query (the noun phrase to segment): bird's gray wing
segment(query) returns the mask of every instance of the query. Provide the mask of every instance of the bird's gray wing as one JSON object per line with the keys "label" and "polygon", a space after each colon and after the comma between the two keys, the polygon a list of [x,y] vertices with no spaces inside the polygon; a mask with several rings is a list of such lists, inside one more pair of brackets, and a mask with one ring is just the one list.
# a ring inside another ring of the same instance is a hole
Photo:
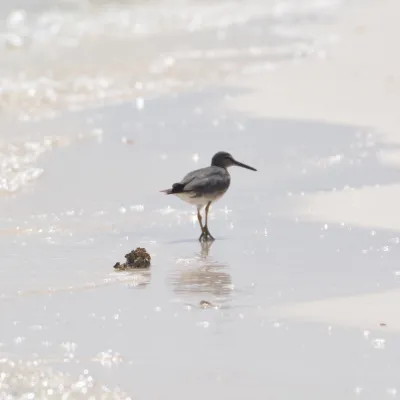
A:
{"label": "bird's gray wing", "polygon": [[205,195],[210,194],[214,194],[218,192],[224,192],[228,188],[230,183],[230,179],[229,175],[224,169],[216,167],[208,167],[203,169],[197,170],[187,174],[181,182],[182,185],[184,185],[182,189],[183,192],[193,193],[194,196]]}
{"label": "bird's gray wing", "polygon": [[206,172],[207,168],[200,168],[202,169],[195,170],[191,172],[184,176],[184,177],[179,183],[179,184],[184,186],[194,180],[194,178],[198,177],[202,177],[206,175]]}

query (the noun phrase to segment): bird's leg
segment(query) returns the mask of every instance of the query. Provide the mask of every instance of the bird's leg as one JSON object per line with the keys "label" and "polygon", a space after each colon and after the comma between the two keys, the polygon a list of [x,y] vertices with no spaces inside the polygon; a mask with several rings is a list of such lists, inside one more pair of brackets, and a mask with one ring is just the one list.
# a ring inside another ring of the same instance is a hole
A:
{"label": "bird's leg", "polygon": [[200,213],[200,207],[198,207],[197,210],[197,216],[200,227],[202,232],[199,238],[199,242],[200,241],[205,237],[205,232],[204,228],[202,224],[202,217]]}
{"label": "bird's leg", "polygon": [[209,202],[206,207],[205,210],[205,223],[204,230],[206,238],[207,240],[208,236],[212,241],[215,240],[213,236],[211,234],[208,229],[208,217],[209,209],[211,205],[211,202]]}

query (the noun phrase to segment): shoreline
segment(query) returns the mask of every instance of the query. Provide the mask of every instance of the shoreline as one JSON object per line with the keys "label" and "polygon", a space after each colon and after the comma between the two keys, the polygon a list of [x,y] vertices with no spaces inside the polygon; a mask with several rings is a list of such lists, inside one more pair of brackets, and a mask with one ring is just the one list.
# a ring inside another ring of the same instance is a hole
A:
{"label": "shoreline", "polygon": [[[395,16],[400,12],[400,4],[393,0],[365,5],[361,14],[358,6],[350,7],[338,23],[341,41],[331,47],[326,60],[320,60],[311,58],[295,64],[287,64],[276,70],[249,78],[236,80],[241,88],[246,88],[250,92],[226,100],[227,107],[251,117],[270,119],[278,118],[310,122],[323,122],[353,126],[358,132],[367,132],[370,137],[361,144],[366,152],[372,153],[382,167],[397,169],[400,164],[400,115],[398,111],[398,100],[400,96],[400,55],[384,49],[395,48],[396,37],[393,33],[398,29]],[[293,196],[293,203],[303,204],[296,211],[300,217],[340,223],[343,222],[357,226],[367,226],[394,229],[400,229],[400,220],[396,217],[394,222],[390,215],[396,215],[396,201],[386,199],[400,199],[400,188],[395,182],[387,184],[380,182],[382,176],[377,178],[375,183],[357,191],[340,188],[335,188],[334,193],[325,192],[308,193],[308,202],[302,196]],[[364,206],[356,207],[357,203],[369,200],[372,190],[373,200]],[[339,164],[343,162],[343,154],[332,154],[332,157],[339,157]],[[360,168],[364,167],[363,160],[349,160],[360,164]],[[337,207],[332,218],[331,212],[333,204]],[[345,205],[352,205],[351,209]]]}
{"label": "shoreline", "polygon": [[[364,160],[349,160],[358,162],[360,170],[372,171],[376,181],[357,188],[347,187],[313,191],[291,196],[282,214],[292,218],[299,218],[303,221],[317,222],[363,228],[376,229],[392,230],[394,237],[400,229],[398,206],[400,199],[400,187],[395,177],[400,164],[400,115],[398,111],[398,101],[400,97],[400,54],[395,52],[398,29],[397,16],[400,12],[400,3],[392,0],[366,4],[361,11],[358,4],[351,6],[337,24],[341,39],[337,44],[331,47],[325,60],[310,59],[294,64],[287,64],[276,70],[250,78],[237,80],[241,87],[251,91],[246,94],[229,99],[225,102],[228,108],[256,118],[297,120],[343,124],[354,127],[355,131],[368,132],[368,137],[362,145],[366,153],[375,158],[374,164],[365,164]],[[332,298],[277,307],[270,311],[276,316],[298,320],[356,328],[383,329],[376,324],[383,322],[387,324],[387,331],[400,332],[395,304],[400,301],[400,291],[383,292]],[[344,154],[331,154],[337,162],[325,165],[334,173],[349,161]],[[388,251],[398,251],[396,241],[387,245]],[[393,182],[387,182],[389,175],[393,175]]]}
{"label": "shoreline", "polygon": [[[374,2],[363,6],[361,15],[359,5],[349,6],[341,16],[335,29],[339,34],[340,40],[329,48],[325,59],[310,57],[298,62],[288,63],[275,70],[250,77],[231,80],[232,85],[250,89],[252,93],[226,101],[229,108],[244,112],[251,116],[269,118],[303,119],[368,127],[376,131],[380,140],[389,143],[400,143],[400,135],[398,129],[400,122],[396,101],[400,95],[400,55],[386,50],[395,48],[397,25],[396,15],[400,12],[400,4],[393,0],[387,0],[383,2]],[[384,50],[382,43],[386,44]]]}

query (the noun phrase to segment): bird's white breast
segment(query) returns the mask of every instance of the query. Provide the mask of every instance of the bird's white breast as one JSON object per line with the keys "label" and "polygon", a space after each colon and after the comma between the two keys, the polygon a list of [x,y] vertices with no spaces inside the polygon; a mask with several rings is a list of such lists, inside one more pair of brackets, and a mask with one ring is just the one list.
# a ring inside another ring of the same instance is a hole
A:
{"label": "bird's white breast", "polygon": [[207,205],[210,201],[214,203],[216,201],[220,199],[225,193],[225,191],[220,193],[216,196],[208,196],[206,195],[197,197],[193,197],[193,194],[187,193],[180,193],[176,194],[179,198],[187,203],[198,206],[203,206]]}

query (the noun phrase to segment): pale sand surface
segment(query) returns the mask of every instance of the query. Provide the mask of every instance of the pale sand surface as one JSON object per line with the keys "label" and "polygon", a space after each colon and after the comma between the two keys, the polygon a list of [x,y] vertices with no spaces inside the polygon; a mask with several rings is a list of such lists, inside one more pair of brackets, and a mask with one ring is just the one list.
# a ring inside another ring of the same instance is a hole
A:
{"label": "pale sand surface", "polygon": [[[350,7],[342,16],[339,24],[340,40],[331,47],[326,58],[299,62],[294,65],[286,65],[269,74],[260,74],[243,82],[243,87],[250,89],[246,94],[227,100],[228,107],[259,118],[281,118],[333,122],[353,126],[361,132],[369,132],[368,144],[358,160],[349,160],[353,165],[357,165],[364,182],[354,181],[354,177],[349,175],[345,186],[316,190],[303,194],[294,193],[289,202],[290,215],[306,220],[349,227],[365,227],[374,236],[376,229],[392,231],[393,238],[391,243],[380,250],[398,253],[400,222],[400,187],[398,181],[400,154],[398,147],[400,140],[400,115],[399,111],[400,89],[400,54],[397,50],[399,33],[398,22],[400,3],[395,0],[386,0],[363,5],[363,9]],[[284,307],[277,314],[309,320],[361,328],[379,329],[377,321],[385,322],[391,331],[399,331],[398,308],[400,291],[381,292],[360,296],[342,297]],[[319,164],[324,168],[330,168],[333,176],[349,162],[348,154],[339,152],[324,163]],[[370,147],[376,158],[375,167],[369,162],[370,152]],[[366,255],[372,250],[365,248]]]}
{"label": "pale sand surface", "polygon": [[[394,111],[396,106],[379,83],[391,68],[383,48],[395,26],[396,2],[344,2],[340,12],[329,18],[312,2],[299,13],[283,12],[291,2],[251,2],[255,15],[226,2],[216,9],[196,2],[174,31],[181,4],[167,9],[167,32],[145,38],[133,52],[129,26],[120,24],[120,13],[80,11],[64,21],[65,14],[47,13],[55,43],[32,49],[60,61],[67,54],[87,54],[89,71],[102,70],[105,80],[87,78],[73,58],[68,60],[75,68],[67,78],[39,84],[37,96],[30,95],[37,82],[24,83],[14,102],[4,91],[1,102],[26,116],[24,120],[1,118],[1,177],[19,190],[2,192],[0,212],[0,329],[1,395],[28,398],[44,389],[49,398],[88,398],[101,398],[112,388],[121,388],[127,395],[114,389],[107,398],[158,399],[260,399],[349,400],[360,395],[365,399],[390,399],[400,390],[398,372],[400,350],[395,307],[398,296],[399,244],[395,206],[386,193],[397,193],[398,175],[395,136],[396,113],[383,118],[382,105]],[[215,150],[230,150],[236,158],[257,168],[258,173],[232,168],[232,188],[212,209],[210,228],[218,240],[211,246],[200,246],[194,210],[179,200],[158,193],[190,170],[208,164]],[[151,271],[117,274],[111,267],[135,246],[145,246],[152,255]],[[143,90],[130,75],[131,66],[144,82],[168,77],[181,78],[181,85],[163,90]],[[44,108],[58,111],[52,119],[30,120],[32,104],[44,95]],[[65,50],[55,28],[61,19],[61,41],[76,39],[80,45]],[[64,111],[63,104],[72,100],[75,105],[87,105],[77,112]],[[124,45],[104,52],[94,52],[118,41],[121,34]],[[203,20],[215,28],[191,32]],[[91,108],[86,101],[99,96],[105,99]],[[98,33],[105,19],[113,29]],[[199,307],[203,299],[216,307],[205,309]],[[121,13],[135,19],[136,8]],[[42,38],[40,29],[33,23],[35,38]],[[226,18],[240,21],[225,27]],[[145,47],[146,58],[135,57]],[[63,62],[53,66],[60,74]],[[146,73],[155,66],[162,71]],[[143,103],[134,97],[139,90]]]}
{"label": "pale sand surface", "polygon": [[351,328],[362,328],[367,337],[370,331],[382,332],[382,330],[392,333],[398,334],[400,330],[400,324],[398,318],[394,317],[397,309],[397,305],[399,301],[400,291],[396,290],[392,291],[380,292],[357,296],[340,297],[320,301],[310,302],[284,306],[276,309],[270,309],[268,315],[274,315],[278,318],[283,316],[287,318],[294,318],[300,320],[305,320],[323,324],[330,323],[331,327],[344,326]]}
{"label": "pale sand surface", "polygon": [[338,36],[334,35],[336,44],[329,47],[326,57],[318,60],[318,53],[314,60],[307,59],[303,62],[296,61],[294,65],[287,64],[271,73],[262,74],[243,80],[243,87],[253,89],[248,95],[233,99],[230,103],[231,107],[247,112],[249,115],[274,118],[290,118],[333,122],[370,128],[376,130],[380,140],[398,145],[400,138],[399,130],[400,118],[397,105],[400,91],[400,55],[397,49],[399,3],[395,0],[384,0],[377,2],[365,2],[361,11],[357,2],[345,10],[339,19]]}

